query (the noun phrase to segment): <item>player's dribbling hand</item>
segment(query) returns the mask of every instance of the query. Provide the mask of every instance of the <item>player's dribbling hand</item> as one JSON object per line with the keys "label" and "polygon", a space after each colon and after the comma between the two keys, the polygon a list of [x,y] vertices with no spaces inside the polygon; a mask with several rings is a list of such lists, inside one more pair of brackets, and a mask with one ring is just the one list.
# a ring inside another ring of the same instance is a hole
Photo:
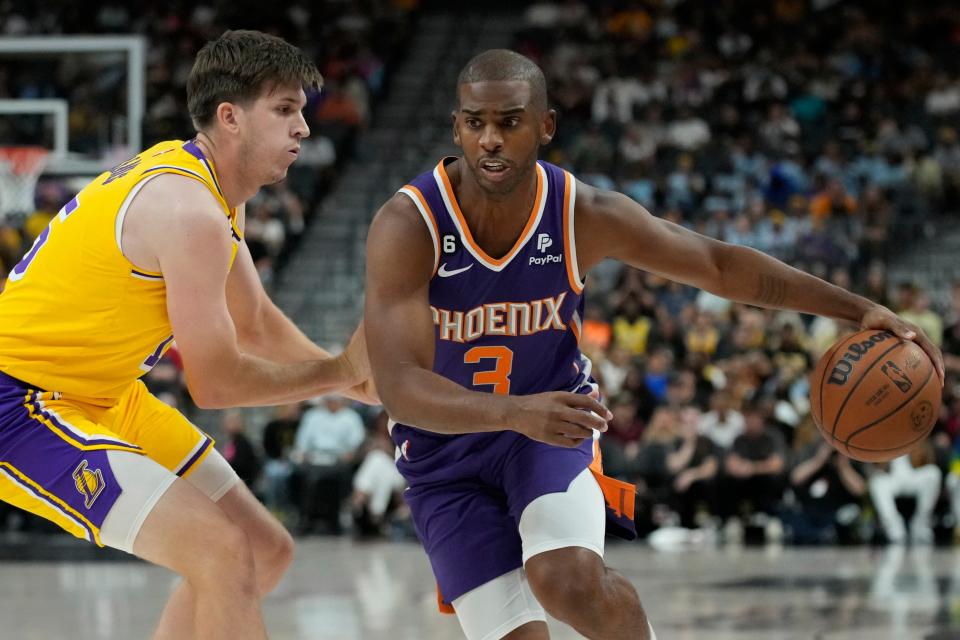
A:
{"label": "player's dribbling hand", "polygon": [[587,439],[593,439],[593,430],[606,431],[608,420],[612,419],[612,413],[595,398],[586,395],[567,392],[549,392],[527,396],[515,396],[516,410],[510,425],[512,429],[533,439],[552,445],[572,448],[577,446]]}
{"label": "player's dribbling hand", "polygon": [[915,325],[900,318],[889,309],[879,304],[870,308],[861,319],[861,329],[884,329],[890,331],[900,338],[913,341],[925,351],[933,364],[943,386],[945,378],[945,370],[943,356],[941,350],[933,344],[923,330]]}

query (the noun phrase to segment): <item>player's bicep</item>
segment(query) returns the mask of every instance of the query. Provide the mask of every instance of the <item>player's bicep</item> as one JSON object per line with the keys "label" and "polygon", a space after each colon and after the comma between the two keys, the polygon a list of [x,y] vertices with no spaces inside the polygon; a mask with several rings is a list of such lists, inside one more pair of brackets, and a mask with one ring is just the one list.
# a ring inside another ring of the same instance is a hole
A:
{"label": "player's bicep", "polygon": [[378,386],[382,388],[394,371],[410,365],[431,369],[434,349],[433,321],[429,303],[429,283],[434,261],[432,241],[423,222],[413,217],[400,201],[392,200],[379,213],[372,224],[368,236],[365,323],[369,352]]}
{"label": "player's bicep", "polygon": [[166,286],[168,314],[176,341],[185,361],[188,377],[196,379],[196,374],[207,375],[223,362],[224,356],[236,352],[236,336],[227,306],[225,289],[231,256],[228,222],[220,211],[200,207],[192,211],[173,208],[166,217],[165,226],[166,232],[157,236],[154,245]]}
{"label": "player's bicep", "polygon": [[583,253],[585,259],[593,261],[586,268],[604,258],[611,258],[670,279],[703,288],[709,289],[719,282],[719,253],[722,243],[652,215],[642,206],[623,194],[600,190],[578,183],[576,218],[577,229],[584,229],[584,234],[578,234],[578,253]]}

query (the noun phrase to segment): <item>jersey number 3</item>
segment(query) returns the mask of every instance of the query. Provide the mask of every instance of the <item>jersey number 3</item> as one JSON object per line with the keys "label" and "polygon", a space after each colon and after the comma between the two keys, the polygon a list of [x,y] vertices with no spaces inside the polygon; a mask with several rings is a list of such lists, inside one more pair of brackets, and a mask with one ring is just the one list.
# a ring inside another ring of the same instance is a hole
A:
{"label": "jersey number 3", "polygon": [[477,364],[482,359],[495,359],[495,365],[493,369],[474,373],[473,380],[473,385],[493,385],[493,393],[506,395],[510,392],[510,381],[509,377],[512,372],[513,356],[513,351],[507,347],[499,346],[479,346],[468,350],[464,356],[464,364]]}

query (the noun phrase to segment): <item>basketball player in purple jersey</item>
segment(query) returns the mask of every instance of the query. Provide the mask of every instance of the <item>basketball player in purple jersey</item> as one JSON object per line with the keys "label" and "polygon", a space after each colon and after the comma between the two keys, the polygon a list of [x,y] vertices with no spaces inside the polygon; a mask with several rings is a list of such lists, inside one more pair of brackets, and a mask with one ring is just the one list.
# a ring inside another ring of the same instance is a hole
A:
{"label": "basketball player in purple jersey", "polygon": [[634,587],[602,561],[605,528],[630,537],[633,494],[602,475],[593,440],[612,416],[599,402],[589,362],[577,349],[583,308],[583,274],[606,257],[745,303],[825,315],[916,340],[932,356],[942,380],[942,356],[921,331],[883,307],[792,268],[757,251],[716,241],[655,217],[625,195],[591,188],[557,167],[537,160],[539,147],[553,138],[557,114],[548,108],[544,76],[535,63],[509,50],[492,50],[471,59],[458,78],[459,108],[453,113],[454,138],[464,156],[443,159],[432,172],[417,177],[381,208],[369,231],[365,322],[370,356],[379,393],[393,421],[392,436],[399,449],[398,467],[410,484],[406,497],[436,577],[441,604],[452,605],[469,640],[548,638],[545,610],[589,638],[642,639],[655,637]]}

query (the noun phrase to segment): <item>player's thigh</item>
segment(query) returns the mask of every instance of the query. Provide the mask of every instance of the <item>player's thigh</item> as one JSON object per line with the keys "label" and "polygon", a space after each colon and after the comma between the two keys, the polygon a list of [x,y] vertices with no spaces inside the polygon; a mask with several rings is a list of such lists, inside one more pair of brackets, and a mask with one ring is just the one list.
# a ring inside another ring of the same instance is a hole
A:
{"label": "player's thigh", "polygon": [[214,441],[210,436],[194,425],[180,412],[164,403],[148,392],[139,380],[123,398],[112,426],[118,434],[141,447],[148,456],[178,476],[187,480],[213,501],[218,501],[239,482],[239,478],[219,452],[214,449]]}
{"label": "player's thigh", "polygon": [[190,483],[164,470],[173,478],[172,483],[147,514],[132,547],[132,552],[144,559],[177,572],[184,576],[205,579],[227,578],[228,567],[235,566],[252,573],[254,559],[246,532],[229,518],[217,505]]}

